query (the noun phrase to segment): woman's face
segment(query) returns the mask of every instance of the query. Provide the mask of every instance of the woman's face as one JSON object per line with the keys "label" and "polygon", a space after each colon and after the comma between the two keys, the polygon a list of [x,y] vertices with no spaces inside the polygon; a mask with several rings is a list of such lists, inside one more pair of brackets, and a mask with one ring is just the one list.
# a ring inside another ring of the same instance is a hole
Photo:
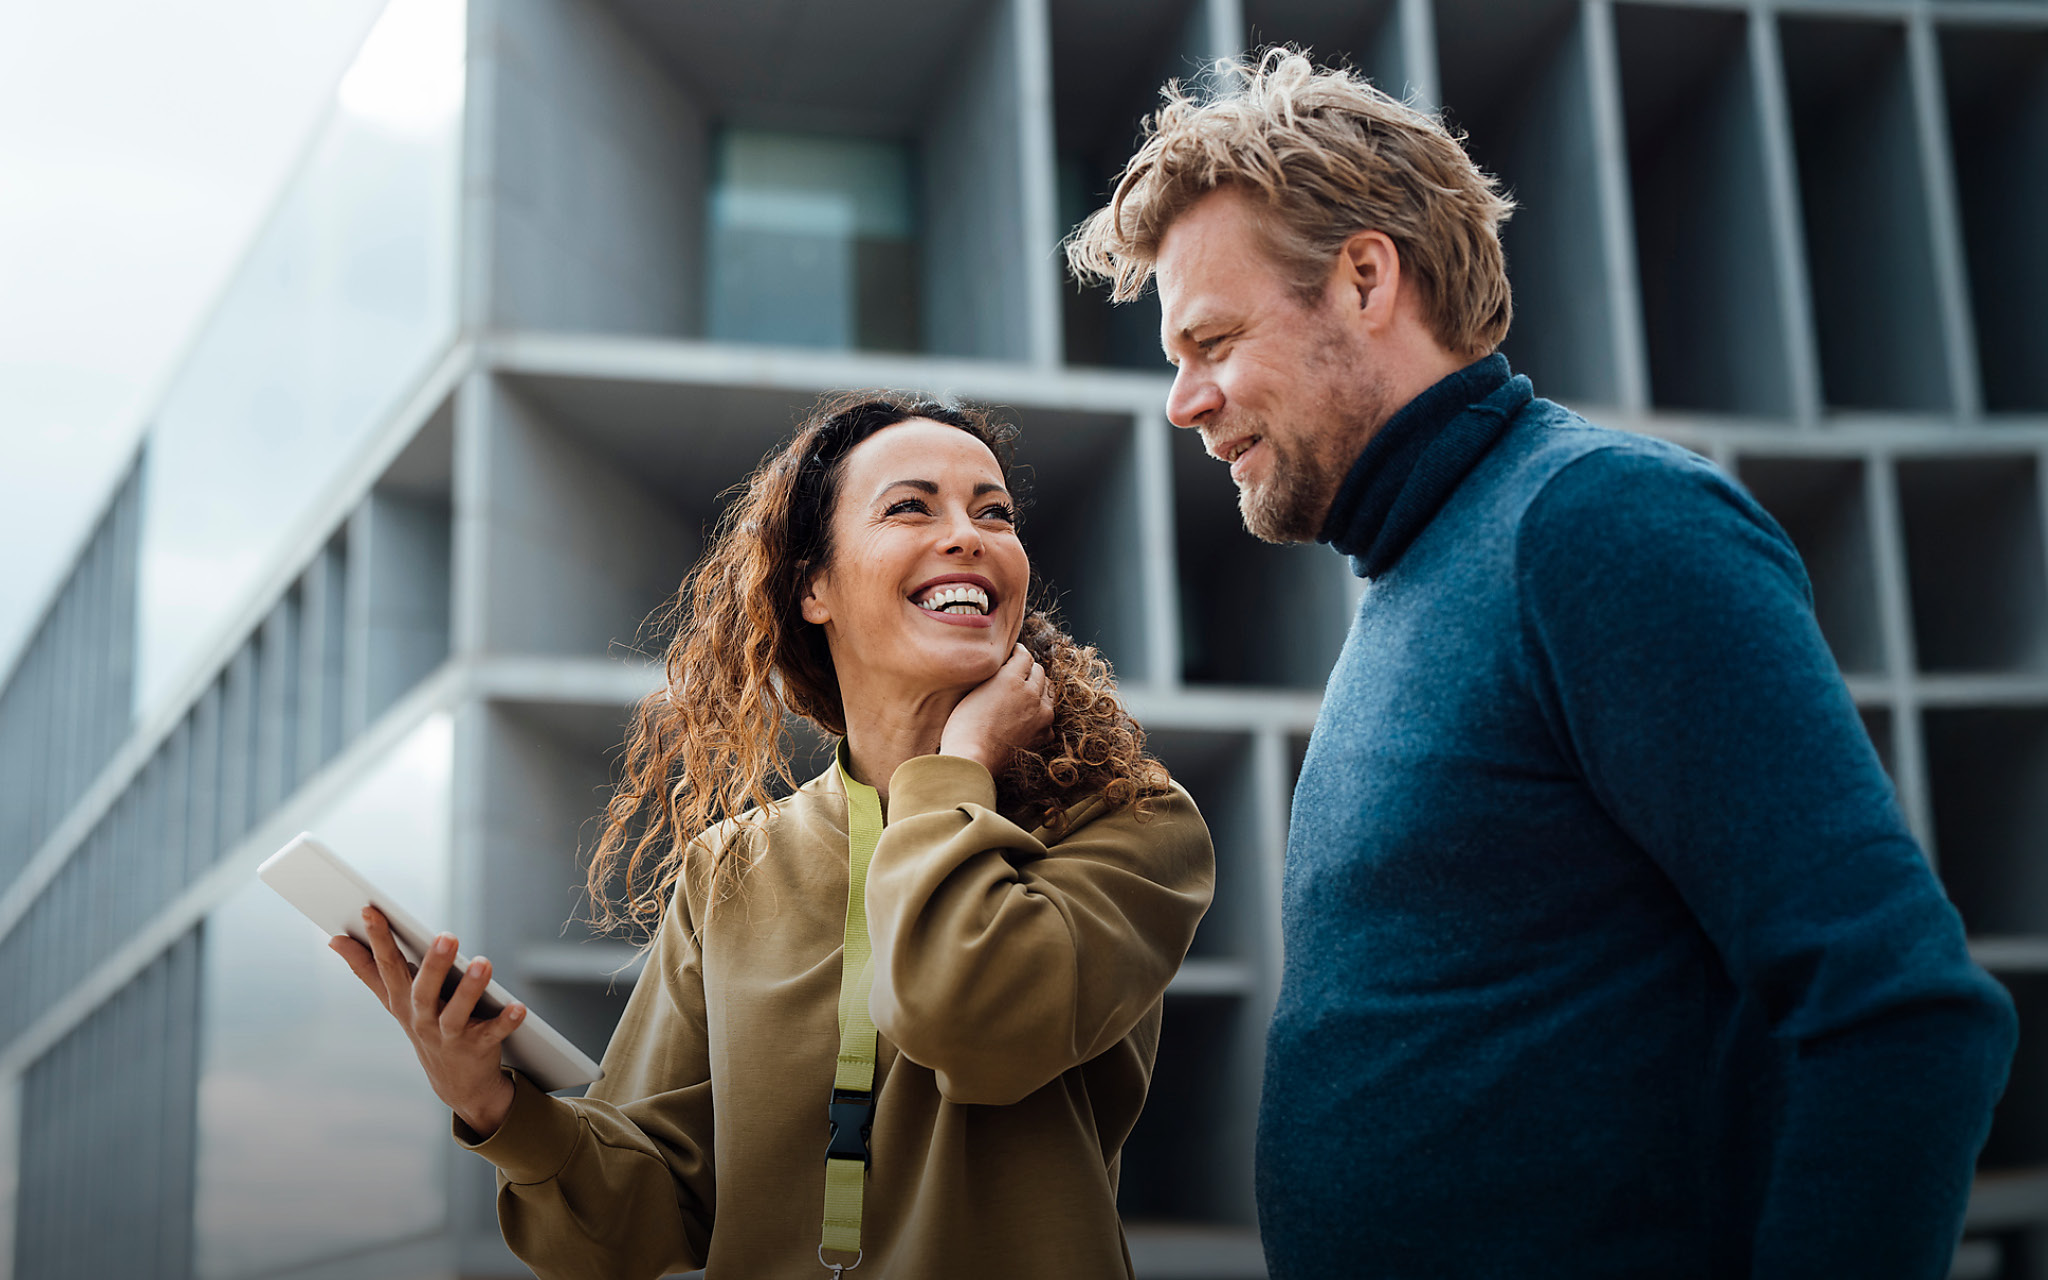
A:
{"label": "woman's face", "polygon": [[833,556],[827,568],[814,576],[801,606],[804,619],[824,627],[842,690],[890,686],[930,692],[974,686],[991,677],[1013,650],[1021,629],[1030,571],[1015,529],[1013,504],[992,451],[965,430],[920,417],[886,427],[855,446],[844,459],[836,508],[831,517]]}

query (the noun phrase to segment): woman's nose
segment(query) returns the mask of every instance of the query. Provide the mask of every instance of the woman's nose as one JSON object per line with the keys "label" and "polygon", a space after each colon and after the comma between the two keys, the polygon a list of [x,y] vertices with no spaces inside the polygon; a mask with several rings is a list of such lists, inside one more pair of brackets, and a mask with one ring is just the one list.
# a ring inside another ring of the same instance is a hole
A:
{"label": "woman's nose", "polygon": [[1212,377],[1184,362],[1178,369],[1169,393],[1166,408],[1167,417],[1174,426],[1184,428],[1195,427],[1221,407],[1223,399],[1220,389]]}
{"label": "woman's nose", "polygon": [[955,513],[950,525],[945,532],[947,554],[961,554],[977,556],[983,552],[983,541],[980,532],[971,516],[964,511]]}

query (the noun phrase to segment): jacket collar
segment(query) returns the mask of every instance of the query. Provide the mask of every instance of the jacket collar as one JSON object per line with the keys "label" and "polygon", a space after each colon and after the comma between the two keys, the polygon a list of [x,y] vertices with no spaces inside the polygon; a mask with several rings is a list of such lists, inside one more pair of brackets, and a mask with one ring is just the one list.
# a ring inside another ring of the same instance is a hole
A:
{"label": "jacket collar", "polygon": [[1397,411],[1372,437],[1342,482],[1318,538],[1352,559],[1355,574],[1374,579],[1390,569],[1446,502],[1450,495],[1534,395],[1529,378],[1511,373],[1506,357],[1496,352],[1445,377]]}
{"label": "jacket collar", "polygon": [[[1069,805],[1064,811],[1065,826],[1061,835],[1055,839],[1049,827],[1041,824],[1030,830],[1032,836],[1049,845],[1067,837],[1082,826],[1100,816],[1107,803],[1099,793],[1092,793]],[[833,758],[820,773],[799,788],[799,793],[835,797],[843,808],[846,802],[845,789],[839,774],[839,763],[846,746],[842,738],[835,747]]]}

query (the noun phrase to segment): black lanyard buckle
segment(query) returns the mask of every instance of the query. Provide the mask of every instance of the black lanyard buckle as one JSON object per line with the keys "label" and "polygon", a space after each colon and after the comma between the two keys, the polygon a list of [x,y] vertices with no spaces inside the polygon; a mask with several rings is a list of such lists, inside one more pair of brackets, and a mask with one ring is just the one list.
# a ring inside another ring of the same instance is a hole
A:
{"label": "black lanyard buckle", "polygon": [[870,1140],[874,1107],[872,1091],[835,1089],[829,1106],[830,1138],[827,1153],[828,1159],[860,1160],[865,1168],[871,1168]]}

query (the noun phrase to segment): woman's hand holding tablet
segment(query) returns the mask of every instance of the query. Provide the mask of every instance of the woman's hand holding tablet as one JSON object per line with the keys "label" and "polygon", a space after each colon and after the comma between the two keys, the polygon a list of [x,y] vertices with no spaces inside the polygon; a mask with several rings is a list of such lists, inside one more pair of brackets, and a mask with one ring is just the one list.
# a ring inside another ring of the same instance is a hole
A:
{"label": "woman's hand holding tablet", "polygon": [[311,835],[302,833],[259,867],[257,875],[331,937],[329,943],[400,1024],[408,1036],[436,1094],[481,1136],[495,1132],[509,1108],[514,1088],[499,1066],[514,1066],[544,1090],[560,1090],[601,1078],[602,1068],[491,979],[491,964],[482,957],[464,960],[451,933],[433,933],[401,905]]}
{"label": "woman's hand holding tablet", "polygon": [[385,917],[374,907],[364,907],[362,917],[369,947],[344,934],[333,937],[329,944],[398,1021],[409,1039],[436,1095],[480,1137],[489,1137],[501,1125],[514,1097],[513,1081],[500,1070],[501,1045],[527,1016],[524,1004],[513,1002],[489,1017],[478,1016],[477,1003],[490,982],[491,964],[484,956],[473,957],[451,993],[445,995],[457,949],[457,938],[445,932],[434,936],[416,972],[401,952]]}

